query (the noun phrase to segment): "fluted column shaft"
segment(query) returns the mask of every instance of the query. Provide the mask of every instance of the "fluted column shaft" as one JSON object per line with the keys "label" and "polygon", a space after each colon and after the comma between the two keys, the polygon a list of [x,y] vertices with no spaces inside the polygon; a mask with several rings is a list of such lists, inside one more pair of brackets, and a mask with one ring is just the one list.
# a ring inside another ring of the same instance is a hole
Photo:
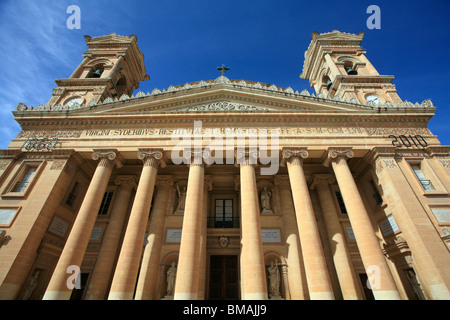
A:
{"label": "fluted column shaft", "polygon": [[94,270],[91,275],[91,279],[85,295],[85,300],[104,300],[107,293],[107,290],[113,270],[114,264],[119,246],[120,237],[122,233],[124,223],[132,193],[133,188],[136,186],[136,180],[134,176],[120,176],[115,179],[115,184],[119,185],[117,193],[111,212],[110,219],[103,238],[101,249],[97,258]]}
{"label": "fluted column shaft", "polygon": [[188,182],[186,194],[186,202],[183,220],[182,235],[175,287],[174,300],[197,300],[198,296],[200,245],[201,241],[202,223],[204,183],[204,165],[201,163],[190,163]]}
{"label": "fluted column shaft", "polygon": [[281,208],[283,216],[283,220],[285,228],[287,249],[288,275],[289,292],[292,300],[305,300],[308,296],[307,282],[304,267],[303,259],[300,246],[297,224],[290,186],[288,177],[284,178],[278,176],[274,179],[277,186],[280,198]]}
{"label": "fluted column shaft", "polygon": [[173,184],[173,178],[169,176],[167,177],[158,177],[157,186],[158,189],[155,200],[148,232],[147,243],[144,250],[135,297],[136,300],[149,300],[154,299],[154,294],[160,259],[161,244],[162,242],[164,229],[165,215],[169,201],[169,198]]}
{"label": "fluted column shaft", "polygon": [[333,259],[340,285],[343,297],[346,300],[357,300],[363,298],[361,291],[358,284],[356,276],[348,250],[344,234],[338,216],[334,202],[333,196],[330,189],[329,184],[335,182],[335,178],[329,175],[314,175],[314,179],[311,188],[315,188],[317,191],[322,211],[329,240],[333,255]]}
{"label": "fluted column shaft", "polygon": [[92,156],[94,160],[100,160],[97,166],[79,211],[65,245],[43,298],[45,300],[69,300],[72,292],[67,283],[70,277],[73,273],[72,271],[68,272],[68,267],[73,266],[80,268],[97,216],[106,189],[114,166],[117,160],[117,155],[116,151],[107,150],[94,152]]}
{"label": "fluted column shaft", "polygon": [[145,235],[156,179],[158,167],[158,159],[161,159],[163,153],[159,150],[140,150],[138,156],[144,163],[136,193],[122,245],[119,257],[114,274],[108,299],[113,300],[130,300],[133,298],[143,247]]}
{"label": "fluted column shaft", "polygon": [[242,237],[241,241],[242,245],[241,254],[241,291],[243,300],[264,300],[268,298],[266,276],[264,259],[262,247],[262,242],[259,204],[256,184],[255,167],[246,161],[240,165],[240,183],[241,205],[241,227]]}
{"label": "fluted column shaft", "polygon": [[375,299],[380,300],[400,300],[400,295],[381,249],[379,242],[376,236],[371,222],[359,192],[352,174],[348,166],[346,158],[354,156],[350,150],[329,150],[328,163],[331,162],[347,211],[351,225],[365,269],[372,284],[372,289]]}
{"label": "fluted column shaft", "polygon": [[330,280],[316,220],[303,168],[303,158],[306,158],[308,154],[306,150],[302,149],[295,150],[291,149],[288,151],[283,149],[283,156],[287,161],[288,172],[291,186],[294,205],[297,218],[297,222],[308,285],[310,297],[311,300],[334,300],[334,295]]}

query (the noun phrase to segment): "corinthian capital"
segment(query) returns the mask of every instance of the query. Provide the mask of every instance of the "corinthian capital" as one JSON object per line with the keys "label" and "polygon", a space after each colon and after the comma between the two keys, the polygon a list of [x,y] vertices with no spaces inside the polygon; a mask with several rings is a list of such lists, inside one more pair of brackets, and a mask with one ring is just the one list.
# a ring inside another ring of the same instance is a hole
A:
{"label": "corinthian capital", "polygon": [[332,161],[335,161],[342,158],[347,159],[353,158],[354,154],[351,147],[331,147],[329,148],[328,148],[324,158],[323,161],[323,165],[327,167],[329,166]]}

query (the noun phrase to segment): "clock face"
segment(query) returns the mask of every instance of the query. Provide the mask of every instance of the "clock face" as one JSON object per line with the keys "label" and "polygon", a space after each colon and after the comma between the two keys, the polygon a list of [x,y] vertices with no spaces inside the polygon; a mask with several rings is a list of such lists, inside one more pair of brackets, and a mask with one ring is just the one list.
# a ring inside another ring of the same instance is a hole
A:
{"label": "clock face", "polygon": [[382,103],[381,99],[374,95],[370,95],[366,97],[366,101],[369,102],[374,102],[376,104],[380,104]]}

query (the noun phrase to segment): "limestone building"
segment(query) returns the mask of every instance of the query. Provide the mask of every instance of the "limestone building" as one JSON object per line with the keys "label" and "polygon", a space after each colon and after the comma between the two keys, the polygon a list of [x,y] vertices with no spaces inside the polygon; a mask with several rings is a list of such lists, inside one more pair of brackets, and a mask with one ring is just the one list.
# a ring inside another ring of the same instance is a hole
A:
{"label": "limestone building", "polygon": [[329,299],[449,299],[450,173],[449,146],[443,146],[426,126],[436,110],[429,99],[416,104],[400,99],[391,75],[380,75],[367,58],[361,43],[363,36],[333,31],[325,34],[314,33],[306,52],[301,78],[308,79],[315,93],[246,80],[231,80],[226,75],[226,67],[218,68],[223,74],[212,80],[192,82],[147,93],[137,91],[140,81],[149,80],[136,36],[109,35],[86,39],[88,50],[83,54],[84,59],[69,78],[56,80],[57,86],[47,104],[32,108],[20,103],[13,113],[22,130],[8,148],[0,151],[0,299],[284,299],[288,300]]}

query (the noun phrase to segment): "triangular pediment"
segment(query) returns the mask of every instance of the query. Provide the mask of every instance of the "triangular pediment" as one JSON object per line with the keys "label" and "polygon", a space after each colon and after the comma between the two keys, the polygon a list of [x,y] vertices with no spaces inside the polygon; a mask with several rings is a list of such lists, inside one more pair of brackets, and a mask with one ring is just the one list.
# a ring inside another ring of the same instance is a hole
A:
{"label": "triangular pediment", "polygon": [[65,116],[93,116],[98,115],[169,114],[202,113],[289,113],[309,114],[318,113],[380,113],[395,109],[409,110],[416,111],[420,108],[434,108],[430,101],[426,100],[421,104],[413,104],[407,101],[399,105],[387,104],[380,106],[369,104],[361,104],[354,99],[348,101],[336,96],[332,99],[322,95],[315,96],[309,93],[306,89],[300,92],[295,91],[291,88],[283,88],[273,85],[268,85],[257,82],[238,80],[230,80],[225,77],[220,77],[215,80],[194,82],[178,86],[171,86],[164,90],[155,89],[150,93],[139,92],[131,97],[124,95],[119,98],[107,98],[100,102],[91,101],[85,102],[81,105],[75,104],[68,106],[57,105],[51,108],[41,105],[34,107],[28,107],[20,103],[14,112],[15,115],[26,116],[35,116],[38,111],[50,116],[64,113]]}
{"label": "triangular pediment", "polygon": [[176,87],[172,86],[162,91],[156,89],[150,94],[139,93],[131,97],[125,96],[114,100],[109,98],[92,108],[86,113],[108,113],[121,114],[144,113],[211,113],[226,112],[230,113],[243,112],[344,112],[371,111],[370,107],[354,102],[344,102],[338,96],[334,100],[319,96],[315,97],[305,90],[300,93],[290,88],[284,89],[279,87],[266,85],[256,82],[251,83],[242,81],[236,82],[220,80],[223,82],[209,82],[203,81]]}

